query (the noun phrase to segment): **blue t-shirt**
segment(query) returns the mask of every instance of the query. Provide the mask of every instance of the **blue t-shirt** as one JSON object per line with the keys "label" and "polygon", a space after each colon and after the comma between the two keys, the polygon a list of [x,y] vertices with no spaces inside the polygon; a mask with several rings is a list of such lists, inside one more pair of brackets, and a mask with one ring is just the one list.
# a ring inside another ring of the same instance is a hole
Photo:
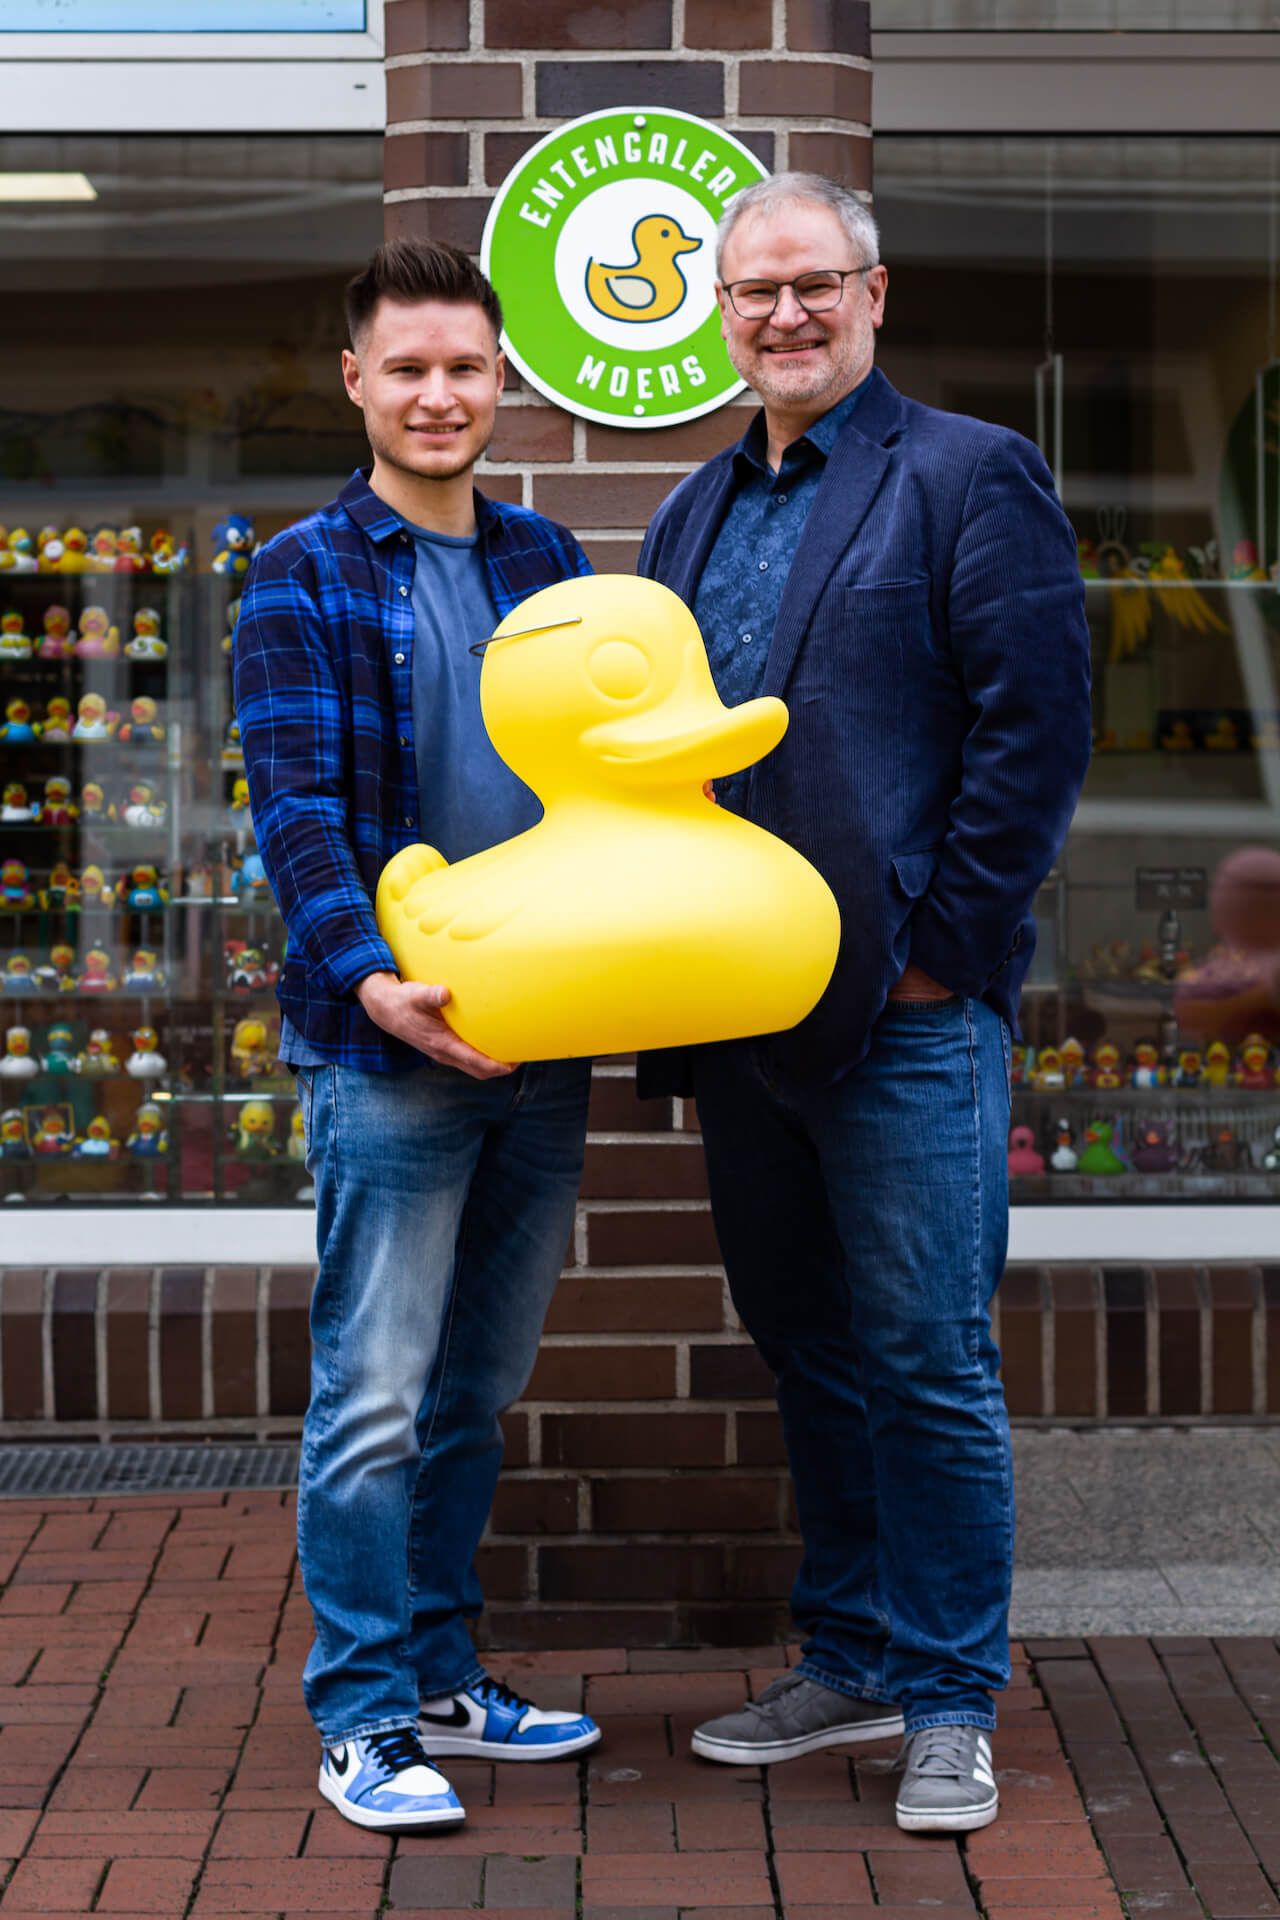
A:
{"label": "blue t-shirt", "polygon": [[[462,538],[440,534],[405,523],[415,542],[412,720],[419,793],[420,836],[453,863],[526,831],[542,817],[542,803],[499,757],[484,728],[478,691],[483,658],[468,651],[473,644],[490,636],[499,622],[478,533]],[[287,1019],[281,1023],[280,1058],[296,1067],[323,1064],[326,1057],[308,1044]]]}

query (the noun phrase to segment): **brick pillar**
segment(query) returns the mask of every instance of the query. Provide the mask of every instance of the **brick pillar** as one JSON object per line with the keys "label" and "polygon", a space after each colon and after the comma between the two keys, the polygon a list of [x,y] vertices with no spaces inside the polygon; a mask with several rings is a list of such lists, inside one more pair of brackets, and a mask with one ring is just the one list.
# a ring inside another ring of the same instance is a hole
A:
{"label": "brick pillar", "polygon": [[[464,0],[389,0],[386,11],[388,110],[385,171],[386,232],[443,239],[477,254],[491,196],[518,158],[543,134],[579,114],[616,105],[669,106],[722,124],[775,171],[797,168],[828,173],[871,197],[869,0],[627,0],[599,9],[575,0],[489,0],[473,11]],[[533,506],[574,527],[598,570],[631,571],[649,516],[684,473],[740,434],[747,400],[677,427],[629,431],[578,420],[522,385],[512,371],[499,426],[479,483],[491,496]]]}

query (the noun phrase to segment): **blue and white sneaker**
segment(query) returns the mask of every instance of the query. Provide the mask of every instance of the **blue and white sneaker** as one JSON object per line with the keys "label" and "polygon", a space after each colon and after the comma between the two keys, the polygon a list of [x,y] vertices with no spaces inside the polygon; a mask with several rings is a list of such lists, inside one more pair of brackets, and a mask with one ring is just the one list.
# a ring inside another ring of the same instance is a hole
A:
{"label": "blue and white sneaker", "polygon": [[464,1809],[446,1779],[430,1765],[415,1731],[403,1728],[354,1738],[324,1750],[319,1776],[319,1791],[346,1819],[363,1828],[395,1832],[458,1826],[465,1818]]}
{"label": "blue and white sneaker", "polygon": [[519,1761],[538,1761],[562,1758],[595,1746],[601,1739],[601,1730],[590,1717],[562,1711],[541,1710],[487,1675],[466,1689],[420,1703],[419,1732],[424,1751],[431,1756],[468,1756]]}

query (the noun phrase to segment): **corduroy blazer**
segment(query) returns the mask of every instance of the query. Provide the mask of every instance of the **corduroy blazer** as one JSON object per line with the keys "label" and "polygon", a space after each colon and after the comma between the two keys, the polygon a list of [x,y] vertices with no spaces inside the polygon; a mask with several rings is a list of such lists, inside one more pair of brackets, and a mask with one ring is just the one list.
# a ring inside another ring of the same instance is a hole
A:
{"label": "corduroy blazer", "polygon": [[[1016,1029],[1020,989],[1036,945],[1032,899],[1063,845],[1089,759],[1091,734],[1089,641],[1075,538],[1038,449],[1012,431],[909,401],[877,370],[831,455],[790,568],[761,691],[784,698],[791,718],[784,740],[750,775],[749,817],[800,850],[824,876],[839,902],[843,934],[833,978],[816,1009],[798,1026],[769,1043],[774,1070],[800,1082],[834,1082],[861,1060],[887,996],[909,960],[956,993],[988,1002]],[[734,491],[731,448],[682,482],[658,510],[644,543],[638,571],[669,586],[689,605]],[[641,1080],[648,1091],[688,1083],[674,1056],[650,1056]]]}

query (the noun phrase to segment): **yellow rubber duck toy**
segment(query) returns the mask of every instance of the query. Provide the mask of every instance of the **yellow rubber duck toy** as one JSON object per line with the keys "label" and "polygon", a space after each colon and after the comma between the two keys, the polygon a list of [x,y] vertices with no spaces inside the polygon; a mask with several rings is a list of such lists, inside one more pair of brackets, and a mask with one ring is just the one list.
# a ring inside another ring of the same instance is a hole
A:
{"label": "yellow rubber duck toy", "polygon": [[683,273],[676,263],[676,256],[698,250],[703,242],[686,235],[674,219],[657,214],[643,217],[634,226],[631,239],[636,259],[628,266],[606,264],[590,259],[586,269],[586,291],[593,306],[606,317],[627,322],[650,322],[668,317],[679,308],[688,291]]}
{"label": "yellow rubber duck toy", "polygon": [[451,866],[429,845],[404,848],[384,868],[375,897],[378,922],[403,978],[450,988],[444,1017],[465,1042],[509,1063],[679,1045],[783,1030],[812,1010],[831,977],[841,936],[837,902],[816,869],[784,842],[706,799],[703,782],[747,767],[779,743],[789,719],[782,701],[764,697],[727,709],[718,697],[694,616],[671,590],[641,578],[602,575],[559,583],[530,597],[504,619],[486,648],[480,683],[481,712],[496,750],[544,803],[544,818],[528,832]]}

